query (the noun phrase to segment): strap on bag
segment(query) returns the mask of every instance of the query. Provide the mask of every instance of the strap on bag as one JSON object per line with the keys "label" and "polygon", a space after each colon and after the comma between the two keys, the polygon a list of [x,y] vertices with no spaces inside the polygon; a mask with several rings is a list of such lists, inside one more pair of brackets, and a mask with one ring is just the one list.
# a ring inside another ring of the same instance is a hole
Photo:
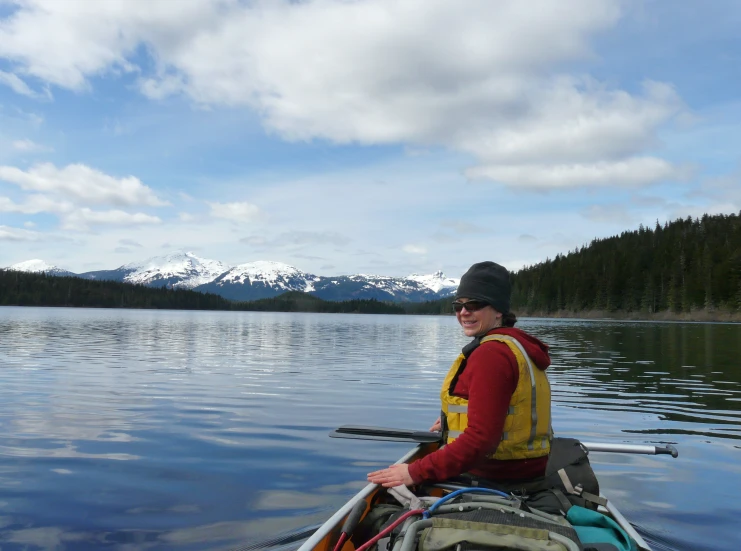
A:
{"label": "strap on bag", "polygon": [[604,498],[583,490],[582,486],[578,484],[574,486],[568,476],[564,468],[557,471],[564,487],[570,494],[579,496],[588,501],[599,505],[606,506],[607,500]]}

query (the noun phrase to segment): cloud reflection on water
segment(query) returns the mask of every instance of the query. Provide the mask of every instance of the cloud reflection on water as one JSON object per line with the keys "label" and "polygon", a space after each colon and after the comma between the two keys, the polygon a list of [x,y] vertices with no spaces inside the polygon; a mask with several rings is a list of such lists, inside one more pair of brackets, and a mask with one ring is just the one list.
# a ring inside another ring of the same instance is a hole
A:
{"label": "cloud reflection on water", "polygon": [[[387,465],[406,452],[406,444],[327,439],[328,430],[344,423],[427,428],[438,414],[439,384],[458,350],[467,342],[450,317],[318,315],[211,312],[177,312],[8,308],[0,310],[0,481],[3,549],[140,549],[189,551],[232,547],[305,529],[325,519],[363,486],[370,465]],[[555,433],[596,441],[644,443],[677,442],[680,458],[595,453],[591,456],[604,490],[656,542],[667,529],[681,539],[677,549],[689,551],[705,532],[694,525],[692,532],[677,524],[682,515],[705,514],[721,502],[727,511],[741,514],[738,498],[726,496],[727,489],[741,484],[737,447],[741,433],[741,326],[540,320],[523,320],[520,325],[551,345],[554,361],[550,373],[554,394]],[[719,517],[711,530],[716,538],[735,533],[735,526]],[[712,549],[732,551],[720,544]]]}

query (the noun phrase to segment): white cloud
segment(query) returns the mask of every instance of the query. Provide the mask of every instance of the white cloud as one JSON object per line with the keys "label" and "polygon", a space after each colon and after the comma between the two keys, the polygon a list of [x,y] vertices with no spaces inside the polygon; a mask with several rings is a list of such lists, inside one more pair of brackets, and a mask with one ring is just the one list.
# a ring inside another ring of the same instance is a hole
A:
{"label": "white cloud", "polygon": [[637,154],[645,149],[657,145],[653,130],[680,112],[685,107],[673,88],[665,84],[649,81],[643,83],[643,96],[633,96],[623,91],[606,89],[590,78],[560,77],[546,84],[546,90],[538,86],[538,82],[521,82],[520,93],[528,98],[524,100],[529,110],[527,116],[510,117],[503,126],[485,128],[461,138],[460,143],[462,149],[469,151],[488,161],[512,164],[528,162],[549,163],[582,162],[586,163],[621,158]]}
{"label": "white cloud", "polygon": [[27,139],[17,140],[12,143],[13,148],[18,151],[28,153],[53,151],[53,149],[47,147],[36,143],[32,141]]}
{"label": "white cloud", "polygon": [[261,247],[266,245],[268,241],[264,236],[255,235],[251,236],[245,237],[239,240],[240,242],[245,244],[254,246]]}
{"label": "white cloud", "polygon": [[275,241],[275,245],[280,244],[294,246],[317,245],[327,245],[342,246],[347,245],[350,241],[348,237],[333,231],[291,231],[279,235]]}
{"label": "white cloud", "polygon": [[[712,212],[720,213],[725,211],[717,210],[724,204],[730,208],[724,212],[738,212],[741,207],[741,170],[738,169],[731,173],[710,178],[703,182],[699,188],[689,193],[687,197],[694,202],[706,203],[711,202],[715,207]],[[712,213],[709,209],[707,212]]]}
{"label": "white cloud", "polygon": [[20,186],[23,190],[47,192],[57,194],[65,198],[85,204],[109,204],[117,206],[130,206],[139,205],[159,206],[168,204],[158,199],[153,190],[146,186],[135,176],[116,178],[82,164],[72,164],[60,169],[49,162],[34,166],[26,171],[10,166],[0,166],[0,180]]}
{"label": "white cloud", "polygon": [[100,1],[93,4],[88,2],[59,2],[55,0],[30,0],[20,5],[16,11],[0,23],[0,55],[20,64],[24,73],[62,87],[79,90],[87,86],[86,78],[112,67],[132,68],[125,57],[139,41],[127,29],[132,23],[131,18],[139,8],[131,3],[128,11],[122,2]]}
{"label": "white cloud", "polygon": [[350,243],[350,239],[346,236],[334,231],[298,231],[283,232],[268,239],[263,235],[253,235],[241,238],[239,242],[258,247],[273,249],[281,247],[331,246],[340,247],[344,246]]}
{"label": "white cloud", "polygon": [[258,207],[248,202],[236,202],[228,203],[208,202],[213,217],[242,222],[252,222],[260,216],[260,211]]}
{"label": "white cloud", "polygon": [[178,75],[168,75],[157,78],[140,79],[139,85],[140,89],[143,94],[151,99],[159,100],[178,93],[182,91],[185,86],[183,77]]}
{"label": "white cloud", "polygon": [[181,222],[188,223],[198,222],[200,219],[200,217],[196,215],[189,213],[185,212],[181,212],[179,213],[178,214],[178,218]]}
{"label": "white cloud", "polygon": [[429,236],[431,240],[435,243],[440,244],[448,244],[452,243],[459,242],[461,238],[448,233],[439,232],[435,232]]}
{"label": "white cloud", "polygon": [[21,242],[26,242],[39,241],[43,239],[44,235],[38,232],[23,229],[0,225],[0,241]]}
{"label": "white cloud", "polygon": [[409,244],[402,247],[402,250],[406,253],[417,255],[423,255],[427,253],[427,249],[422,246]]}
{"label": "white cloud", "polygon": [[62,228],[72,230],[85,230],[92,225],[103,225],[130,226],[148,224],[158,224],[162,222],[160,218],[142,213],[130,213],[120,210],[94,211],[88,208],[82,208],[71,212],[62,216]]}
{"label": "white cloud", "polygon": [[19,94],[31,97],[35,97],[36,93],[21,79],[17,75],[0,70],[0,84],[8,86],[15,92]]}
{"label": "white cloud", "polygon": [[656,207],[663,207],[667,205],[669,201],[666,197],[653,196],[649,195],[633,195],[630,200],[631,204],[640,207],[645,207],[654,208],[654,210],[660,210]]}
{"label": "white cloud", "polygon": [[17,203],[6,197],[0,197],[0,212],[11,212],[27,214],[37,214],[45,212],[56,213],[68,213],[74,210],[74,205],[69,202],[56,200],[45,195],[28,195],[23,203]]}
{"label": "white cloud", "polygon": [[[21,73],[70,89],[83,90],[91,77],[111,70],[140,71],[139,90],[153,99],[182,92],[200,105],[248,106],[260,113],[267,128],[288,140],[326,139],[334,142],[370,144],[401,143],[415,147],[443,146],[469,154],[477,161],[468,174],[509,184],[543,188],[590,185],[645,185],[676,176],[676,168],[661,159],[649,159],[646,153],[660,145],[655,135],[661,127],[688,114],[676,92],[666,84],[647,81],[641,94],[631,94],[584,77],[565,74],[567,65],[593,56],[588,43],[594,35],[615,25],[621,16],[619,0],[520,1],[460,0],[314,0],[309,2],[216,0],[180,3],[174,12],[170,0],[150,0],[145,11],[136,3],[112,1],[61,3],[55,0],[28,0],[0,24],[0,56],[12,61]],[[152,71],[133,66],[133,55],[143,44],[155,63]],[[632,172],[651,163],[649,172],[639,177]]]}
{"label": "white cloud", "polygon": [[[86,207],[80,208],[68,201],[60,201],[44,195],[29,195],[23,203],[17,203],[6,197],[0,197],[0,212],[10,212],[26,214],[53,213],[60,217],[62,230],[86,231],[91,225],[103,225],[126,226],[154,224],[162,223],[160,218],[142,213],[130,213],[120,210],[94,211]],[[124,240],[131,244],[130,240]]]}
{"label": "white cloud", "polygon": [[600,223],[608,222],[617,223],[623,226],[628,227],[638,224],[635,218],[623,205],[612,205],[608,206],[602,205],[592,205],[582,212],[583,216],[589,220]]}
{"label": "white cloud", "polygon": [[39,128],[44,122],[44,118],[42,114],[30,111],[25,111],[17,107],[14,110],[13,117],[19,119],[28,123],[35,128]]}
{"label": "white cloud", "polygon": [[635,157],[621,161],[558,165],[536,164],[524,165],[494,165],[468,170],[467,176],[474,179],[483,178],[516,184],[522,187],[542,189],[587,186],[641,186],[664,180],[685,180],[692,174],[688,167],[676,167],[661,159],[650,157]]}
{"label": "white cloud", "polygon": [[125,246],[132,247],[141,248],[142,244],[137,241],[132,239],[125,238],[120,240],[119,241],[120,244]]}

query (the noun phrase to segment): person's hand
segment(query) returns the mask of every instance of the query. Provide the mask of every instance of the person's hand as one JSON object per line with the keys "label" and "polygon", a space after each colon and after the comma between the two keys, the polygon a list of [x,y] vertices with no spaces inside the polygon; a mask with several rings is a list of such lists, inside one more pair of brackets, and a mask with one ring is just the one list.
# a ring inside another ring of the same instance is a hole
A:
{"label": "person's hand", "polygon": [[410,486],[414,483],[409,473],[409,466],[406,464],[396,464],[385,469],[369,473],[367,476],[368,481],[373,483],[382,485],[383,487],[390,488],[402,485]]}
{"label": "person's hand", "polygon": [[430,427],[429,431],[432,432],[437,432],[441,431],[441,419],[442,418],[438,417],[434,424]]}

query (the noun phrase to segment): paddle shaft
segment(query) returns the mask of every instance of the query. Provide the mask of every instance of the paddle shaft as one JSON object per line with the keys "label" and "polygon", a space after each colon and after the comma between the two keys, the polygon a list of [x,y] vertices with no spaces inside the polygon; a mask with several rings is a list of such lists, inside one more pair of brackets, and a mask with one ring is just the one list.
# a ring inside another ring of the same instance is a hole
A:
{"label": "paddle shaft", "polygon": [[[377,440],[420,443],[431,443],[440,441],[440,433],[434,432],[418,431],[406,429],[396,429],[367,426],[345,425],[329,433],[330,437],[339,438]],[[674,446],[670,445],[663,446],[582,442],[583,446],[590,452],[602,452],[657,455],[670,455],[676,459],[678,452]]]}
{"label": "paddle shaft", "polygon": [[582,442],[582,445],[587,448],[590,452],[610,452],[655,455],[670,455],[675,458],[678,456],[678,450],[672,445],[661,446],[643,445],[623,444],[601,443],[596,443]]}

